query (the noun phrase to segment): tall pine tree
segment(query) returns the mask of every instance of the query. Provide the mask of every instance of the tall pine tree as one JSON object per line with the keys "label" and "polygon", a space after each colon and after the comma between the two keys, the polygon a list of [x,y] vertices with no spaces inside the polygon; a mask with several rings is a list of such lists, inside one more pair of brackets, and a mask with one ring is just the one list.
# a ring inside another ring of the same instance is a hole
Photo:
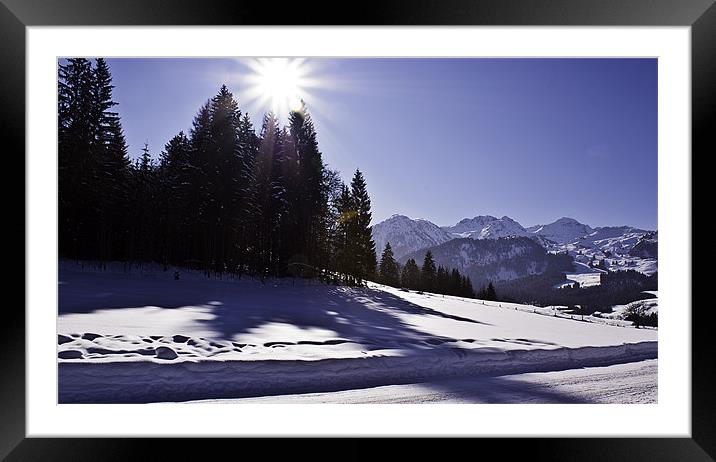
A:
{"label": "tall pine tree", "polygon": [[421,273],[420,277],[422,290],[429,291],[434,291],[436,288],[436,266],[432,254],[432,253],[429,249],[425,255],[423,264],[421,269]]}
{"label": "tall pine tree", "polygon": [[296,165],[295,199],[294,203],[296,224],[295,235],[300,246],[297,250],[311,265],[322,266],[327,263],[327,243],[328,237],[325,232],[327,222],[328,204],[328,187],[325,181],[325,168],[322,158],[322,154],[319,149],[313,122],[304,102],[300,108],[289,113],[290,148],[295,152],[294,157]]}
{"label": "tall pine tree", "polygon": [[[188,136],[181,132],[166,143],[157,163],[146,146],[132,165],[112,93],[114,88],[108,63],[100,58],[94,62],[80,58],[61,61],[58,80],[60,256],[84,259],[150,261],[200,268],[210,271],[282,276],[297,268],[311,268],[305,275],[337,275],[350,284],[376,276],[375,245],[371,236],[371,204],[363,174],[357,170],[348,188],[336,172],[328,169],[323,161],[313,121],[305,106],[290,114],[287,127],[281,127],[276,116],[270,113],[265,116],[259,135],[226,86],[198,110]],[[399,284],[399,268],[389,251],[383,258],[382,275],[393,285]]]}
{"label": "tall pine tree", "polygon": [[182,265],[189,257],[189,242],[191,219],[193,215],[191,210],[187,206],[191,202],[186,185],[190,178],[187,174],[190,167],[191,143],[184,133],[180,132],[166,144],[160,158],[160,163],[158,175],[159,187],[158,207],[159,211],[158,217],[160,221],[159,229],[163,232],[165,238],[161,242],[161,262],[165,264],[169,263]]}
{"label": "tall pine tree", "polygon": [[398,263],[395,261],[390,243],[388,241],[382,254],[379,269],[379,281],[383,284],[395,287],[398,287],[400,283],[400,277]]}
{"label": "tall pine tree", "polygon": [[91,228],[96,222],[96,213],[98,205],[96,182],[97,165],[92,155],[95,133],[92,117],[94,100],[93,96],[94,76],[90,60],[83,58],[72,58],[59,65],[58,94],[58,184],[59,202],[58,206],[59,222],[59,245],[60,255],[75,258],[93,258],[95,240]]}
{"label": "tall pine tree", "polygon": [[92,151],[96,164],[95,176],[96,186],[95,191],[98,201],[98,238],[97,257],[103,260],[121,259],[125,256],[128,222],[128,211],[127,206],[129,195],[128,186],[130,170],[130,163],[126,145],[118,113],[111,110],[117,104],[112,97],[113,86],[111,73],[105,59],[97,58],[94,73],[92,95],[93,99],[92,124],[95,134]]}
{"label": "tall pine tree", "polygon": [[277,274],[280,266],[280,256],[279,251],[280,237],[279,233],[282,216],[285,209],[285,190],[282,183],[281,161],[282,151],[282,136],[278,121],[274,113],[269,113],[264,116],[255,160],[252,170],[253,183],[252,188],[252,196],[255,203],[253,218],[255,236],[253,264],[261,275]]}
{"label": "tall pine tree", "polygon": [[375,244],[372,238],[370,223],[372,219],[371,208],[371,203],[364,177],[361,171],[357,169],[351,183],[351,190],[352,204],[355,213],[352,221],[350,246],[352,251],[354,274],[360,281],[365,280],[371,277],[375,274],[376,264],[376,257]]}
{"label": "tall pine tree", "polygon": [[401,286],[410,289],[416,290],[420,288],[420,269],[414,259],[410,258],[406,263],[403,268],[401,274]]}
{"label": "tall pine tree", "polygon": [[129,170],[129,160],[119,117],[112,109],[117,104],[112,97],[112,78],[106,61],[100,58],[96,59],[94,69],[90,60],[82,58],[72,58],[64,61],[59,65],[58,88],[59,246],[61,256],[107,260],[125,258],[127,230],[129,226],[126,207]]}
{"label": "tall pine tree", "polygon": [[340,275],[344,282],[351,283],[354,270],[354,261],[352,240],[354,236],[354,223],[356,214],[350,190],[345,184],[341,184],[340,193],[335,201],[336,215],[336,224],[334,228],[333,246],[335,250],[336,270]]}

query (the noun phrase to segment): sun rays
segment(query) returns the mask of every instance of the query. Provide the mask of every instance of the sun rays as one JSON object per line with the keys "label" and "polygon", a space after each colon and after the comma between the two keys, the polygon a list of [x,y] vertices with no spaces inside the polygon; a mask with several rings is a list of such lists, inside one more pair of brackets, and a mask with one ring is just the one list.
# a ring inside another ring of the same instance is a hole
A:
{"label": "sun rays", "polygon": [[290,111],[300,109],[303,101],[311,101],[309,89],[318,85],[320,81],[312,74],[313,68],[302,58],[257,58],[246,63],[250,71],[242,78],[247,85],[243,96],[249,103],[258,108],[273,112],[279,117],[287,115]]}

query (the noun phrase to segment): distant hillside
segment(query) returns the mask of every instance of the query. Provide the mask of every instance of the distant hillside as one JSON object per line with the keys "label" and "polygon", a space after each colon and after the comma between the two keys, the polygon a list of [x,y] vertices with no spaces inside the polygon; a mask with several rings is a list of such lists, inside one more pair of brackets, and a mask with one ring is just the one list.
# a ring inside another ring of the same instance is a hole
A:
{"label": "distant hillside", "polygon": [[[549,224],[533,226],[526,228],[516,221],[506,216],[499,218],[489,215],[481,215],[463,219],[454,225],[440,227],[430,221],[422,219],[414,219],[401,215],[395,215],[390,218],[373,226],[372,234],[379,256],[387,242],[391,243],[396,258],[400,259],[410,254],[454,240],[469,238],[475,240],[492,240],[511,237],[526,237],[531,239],[547,251],[553,253],[569,253],[582,267],[594,261],[603,261],[607,270],[613,271],[632,269],[648,275],[657,271],[658,241],[657,232],[626,226],[591,227],[572,218],[563,217]],[[445,256],[445,260],[459,257],[459,255]],[[517,273],[522,274],[531,270],[527,268]],[[459,245],[452,245],[452,249],[459,249]]]}
{"label": "distant hillside", "polygon": [[[429,248],[437,264],[450,268],[456,268],[471,278],[474,286],[478,287],[485,284],[489,281],[508,281],[531,275],[544,273],[549,268],[554,268],[560,271],[569,271],[573,270],[572,258],[566,255],[559,255],[549,254],[545,249],[532,239],[524,237],[485,239],[458,238]],[[404,264],[409,258],[413,258],[421,266],[425,253],[429,249],[422,249],[403,256],[399,261]]]}
{"label": "distant hillside", "polygon": [[463,219],[454,226],[446,227],[441,228],[455,237],[469,237],[475,239],[494,239],[506,237],[527,236],[528,232],[517,222],[509,217],[505,216],[498,218],[489,216],[479,216],[469,219]]}
{"label": "distant hillside", "polygon": [[372,227],[372,236],[376,245],[376,253],[379,259],[387,243],[390,242],[395,258],[399,258],[411,252],[424,248],[440,244],[453,238],[450,234],[431,222],[418,219],[414,220],[402,215],[394,215],[386,220],[377,224]]}
{"label": "distant hillside", "polygon": [[658,243],[654,233],[651,233],[642,237],[641,237],[631,250],[630,250],[628,255],[641,258],[658,258]]}

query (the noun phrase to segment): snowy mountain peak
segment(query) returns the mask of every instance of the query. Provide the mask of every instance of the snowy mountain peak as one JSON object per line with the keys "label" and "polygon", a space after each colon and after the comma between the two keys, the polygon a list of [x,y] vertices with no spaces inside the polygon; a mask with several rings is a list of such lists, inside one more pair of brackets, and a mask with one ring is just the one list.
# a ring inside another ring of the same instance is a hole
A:
{"label": "snowy mountain peak", "polygon": [[620,268],[640,268],[639,263],[640,259],[649,259],[654,269],[657,256],[657,233],[628,226],[591,227],[571,217],[562,217],[549,224],[534,226],[526,229],[519,223],[508,216],[496,217],[489,215],[481,215],[463,219],[452,226],[439,227],[427,220],[413,219],[403,215],[394,215],[387,220],[374,226],[373,233],[378,258],[389,241],[396,259],[429,247],[433,247],[454,239],[469,238],[476,240],[495,239],[510,237],[529,237],[551,252],[568,252],[582,263],[589,263],[592,258],[604,259],[608,256],[622,262]]}
{"label": "snowy mountain peak", "polygon": [[559,244],[565,244],[573,242],[584,236],[591,234],[594,230],[590,227],[572,218],[566,217],[562,217],[552,223],[545,225],[540,225],[530,228],[530,232],[544,237]]}
{"label": "snowy mountain peak", "polygon": [[390,243],[396,259],[404,255],[417,250],[437,245],[452,239],[451,235],[433,223],[423,219],[412,219],[403,215],[393,215],[389,219],[372,226],[372,236],[376,245],[376,253],[379,259],[387,243]]}
{"label": "snowy mountain peak", "polygon": [[513,224],[520,226],[519,227],[524,229],[518,222],[505,215],[501,219],[500,217],[500,221]]}
{"label": "snowy mountain peak", "polygon": [[558,219],[553,223],[555,224],[560,223],[558,224],[582,225],[580,222],[575,219],[568,217],[562,217]]}
{"label": "snowy mountain peak", "polygon": [[472,218],[467,218],[460,220],[455,226],[442,227],[447,231],[454,234],[460,234],[460,237],[469,237],[468,235],[462,236],[463,233],[473,233],[480,230],[490,222],[497,220],[497,218],[489,215],[485,215],[483,216],[479,215]]}
{"label": "snowy mountain peak", "polygon": [[442,228],[456,238],[463,238],[467,237],[475,239],[494,239],[502,237],[522,236],[526,236],[528,233],[519,223],[507,216],[498,219],[494,216],[486,215],[462,220],[455,225],[450,227]]}
{"label": "snowy mountain peak", "polygon": [[502,218],[493,221],[483,228],[479,235],[478,239],[495,239],[505,237],[511,237],[526,236],[528,233],[518,222],[504,215]]}
{"label": "snowy mountain peak", "polygon": [[460,221],[456,226],[471,224],[475,223],[476,222],[487,222],[496,220],[497,218],[493,216],[489,215],[479,215],[472,218],[467,218],[460,220]]}

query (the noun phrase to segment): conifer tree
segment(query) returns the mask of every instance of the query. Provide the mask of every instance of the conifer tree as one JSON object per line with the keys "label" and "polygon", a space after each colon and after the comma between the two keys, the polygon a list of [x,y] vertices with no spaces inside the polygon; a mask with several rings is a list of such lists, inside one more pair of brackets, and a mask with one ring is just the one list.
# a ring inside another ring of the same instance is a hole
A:
{"label": "conifer tree", "polygon": [[241,197],[237,212],[238,225],[236,225],[237,235],[236,251],[239,262],[236,269],[240,275],[252,265],[253,261],[252,254],[255,247],[255,232],[253,218],[257,208],[255,192],[253,185],[255,184],[254,169],[260,142],[248,113],[244,113],[238,124],[238,140],[237,151],[239,172],[237,178],[237,188]]}
{"label": "conifer tree", "polygon": [[462,278],[459,270],[454,268],[451,272],[450,277],[450,284],[449,282],[450,290],[450,294],[453,295],[458,295],[458,296],[463,294],[462,287]]}
{"label": "conifer tree", "polygon": [[362,172],[357,169],[351,183],[351,189],[352,203],[355,213],[353,220],[351,243],[353,247],[353,256],[355,259],[355,270],[354,275],[361,281],[373,276],[376,268],[376,257],[375,244],[372,238],[370,223],[372,219],[371,210],[371,202],[367,191],[367,187]]}
{"label": "conifer tree", "polygon": [[208,224],[210,220],[208,205],[211,201],[208,175],[209,165],[207,153],[211,145],[211,135],[210,104],[208,100],[199,110],[193,120],[189,135],[191,148],[188,162],[185,169],[184,177],[186,181],[181,187],[188,200],[187,207],[194,212],[189,220],[190,257],[186,263],[190,265],[205,269],[209,268],[208,229]]}
{"label": "conifer tree", "polygon": [[296,141],[291,132],[290,127],[284,127],[280,130],[279,139],[279,149],[276,159],[278,163],[276,171],[278,175],[275,180],[275,184],[280,186],[281,196],[281,208],[278,233],[280,245],[278,250],[281,270],[286,270],[293,275],[303,275],[309,269],[310,265],[306,251],[307,244],[306,235],[307,227],[300,225],[307,220],[308,210],[301,210],[302,200],[299,193],[302,189],[301,179],[299,169],[299,155],[297,151]]}
{"label": "conifer tree", "polygon": [[164,236],[162,243],[161,259],[163,263],[183,264],[189,257],[189,244],[187,240],[190,230],[192,212],[187,206],[191,199],[187,196],[188,192],[185,186],[189,179],[187,174],[191,158],[191,143],[182,131],[166,144],[161,156],[158,175],[159,187],[158,207],[160,224],[159,228],[163,230]]}
{"label": "conifer tree", "polygon": [[432,253],[429,249],[425,255],[423,264],[421,270],[420,278],[422,290],[429,291],[435,290],[436,286],[436,272],[437,272],[435,263],[433,259]]}
{"label": "conifer tree", "polygon": [[102,184],[100,189],[103,196],[100,200],[102,204],[102,224],[103,230],[99,258],[108,260],[113,259],[124,260],[127,256],[127,241],[131,224],[129,220],[130,212],[128,206],[130,195],[131,162],[128,155],[128,149],[119,119],[115,117],[109,121],[107,132],[107,139],[102,148],[102,170],[98,179]]}
{"label": "conifer tree", "polygon": [[396,287],[400,284],[400,276],[397,262],[395,261],[389,241],[386,245],[381,258],[379,269],[379,281],[383,284]]}
{"label": "conifer tree", "polygon": [[236,101],[226,85],[222,85],[218,93],[210,100],[209,111],[209,145],[205,154],[207,163],[206,174],[208,193],[211,198],[206,205],[206,212],[209,237],[208,241],[212,270],[223,273],[236,264],[234,252],[237,224],[241,220],[239,203],[243,200],[242,187],[238,180],[242,177],[241,164],[237,155],[238,147],[238,131],[241,115]]}
{"label": "conifer tree", "polygon": [[281,134],[277,118],[273,113],[267,113],[264,117],[261,130],[258,149],[252,171],[253,182],[252,189],[255,202],[254,227],[256,232],[255,241],[255,264],[261,274],[274,273],[279,265],[278,244],[280,240],[279,231],[281,216],[284,206],[284,189],[281,183]]}
{"label": "conifer tree", "polygon": [[477,297],[483,300],[496,301],[497,297],[496,291],[492,282],[490,281],[487,286],[482,288],[479,293]]}
{"label": "conifer tree", "polygon": [[132,215],[130,215],[131,227],[129,247],[130,256],[136,261],[154,261],[156,256],[155,251],[156,239],[160,238],[155,231],[154,223],[156,216],[155,212],[156,200],[155,166],[150,153],[147,142],[145,143],[141,155],[135,162],[132,172],[132,196],[130,200]]}
{"label": "conifer tree", "polygon": [[61,255],[104,260],[124,258],[124,241],[129,224],[126,215],[127,191],[129,171],[129,160],[118,114],[111,110],[117,103],[112,100],[112,78],[106,61],[101,58],[96,59],[94,68],[89,60],[82,58],[72,58],[62,62],[59,67],[58,86],[59,214],[59,242]]}
{"label": "conifer tree", "polygon": [[496,291],[492,282],[490,281],[487,286],[486,293],[489,301],[490,300],[495,301],[497,300],[497,296]]}
{"label": "conifer tree", "polygon": [[102,57],[95,60],[96,65],[93,73],[91,95],[92,93],[92,106],[91,115],[93,127],[96,131],[95,137],[95,141],[100,144],[106,143],[109,138],[109,131],[111,122],[118,119],[118,113],[111,111],[111,109],[118,104],[112,98],[112,92],[114,87],[112,84],[112,77],[107,63]]}
{"label": "conifer tree", "polygon": [[470,298],[475,298],[475,292],[470,278],[466,276],[465,280],[462,296]]}
{"label": "conifer tree", "polygon": [[449,294],[449,274],[447,270],[443,266],[439,265],[437,268],[435,284],[435,292],[443,294]]}
{"label": "conifer tree", "polygon": [[341,274],[343,281],[347,283],[352,283],[352,275],[354,271],[354,262],[353,253],[354,247],[352,243],[355,215],[352,196],[348,187],[342,183],[339,196],[335,199],[336,216],[337,214],[333,242],[336,256],[337,266],[336,270]]}
{"label": "conifer tree", "polygon": [[299,252],[314,265],[323,265],[325,258],[327,237],[324,232],[328,210],[328,190],[325,180],[324,172],[325,168],[318,145],[315,129],[310,115],[307,110],[306,105],[302,102],[301,108],[289,113],[289,125],[291,148],[295,151],[291,159],[295,159],[297,180],[295,190],[295,205],[296,227],[294,234],[300,246]]}
{"label": "conifer tree", "polygon": [[406,288],[416,290],[420,288],[420,270],[415,260],[411,258],[406,263],[401,273],[401,285]]}
{"label": "conifer tree", "polygon": [[[305,106],[289,115],[289,124],[282,129],[274,114],[265,115],[259,137],[226,85],[197,111],[188,136],[181,132],[166,143],[157,163],[146,145],[134,163],[129,162],[128,150],[112,93],[114,88],[108,62],[98,57],[94,69],[89,59],[62,60],[58,77],[59,174],[60,190],[60,253],[62,257],[154,261],[200,268],[208,271],[253,272],[264,275],[281,276],[291,272],[292,262],[315,269],[310,275],[342,274],[345,282],[356,283],[376,275],[375,245],[371,235],[371,204],[363,174],[357,170],[348,188],[323,162],[313,121]],[[382,275],[397,287],[400,269],[389,248],[383,259]],[[419,271],[413,260],[414,272],[414,285],[418,286]]]}
{"label": "conifer tree", "polygon": [[129,226],[127,204],[129,196],[128,186],[130,161],[118,113],[111,110],[117,104],[112,97],[112,77],[105,59],[97,58],[94,73],[92,93],[93,101],[92,125],[95,133],[92,151],[97,165],[96,174],[96,192],[98,200],[98,242],[97,256],[104,260],[122,258],[127,232]]}
{"label": "conifer tree", "polygon": [[92,117],[94,100],[93,96],[94,76],[90,60],[83,58],[72,58],[59,65],[58,92],[58,146],[59,240],[60,254],[77,258],[93,258],[95,236],[92,228],[97,222],[98,195],[96,185],[96,177],[97,165],[92,155],[95,133]]}

